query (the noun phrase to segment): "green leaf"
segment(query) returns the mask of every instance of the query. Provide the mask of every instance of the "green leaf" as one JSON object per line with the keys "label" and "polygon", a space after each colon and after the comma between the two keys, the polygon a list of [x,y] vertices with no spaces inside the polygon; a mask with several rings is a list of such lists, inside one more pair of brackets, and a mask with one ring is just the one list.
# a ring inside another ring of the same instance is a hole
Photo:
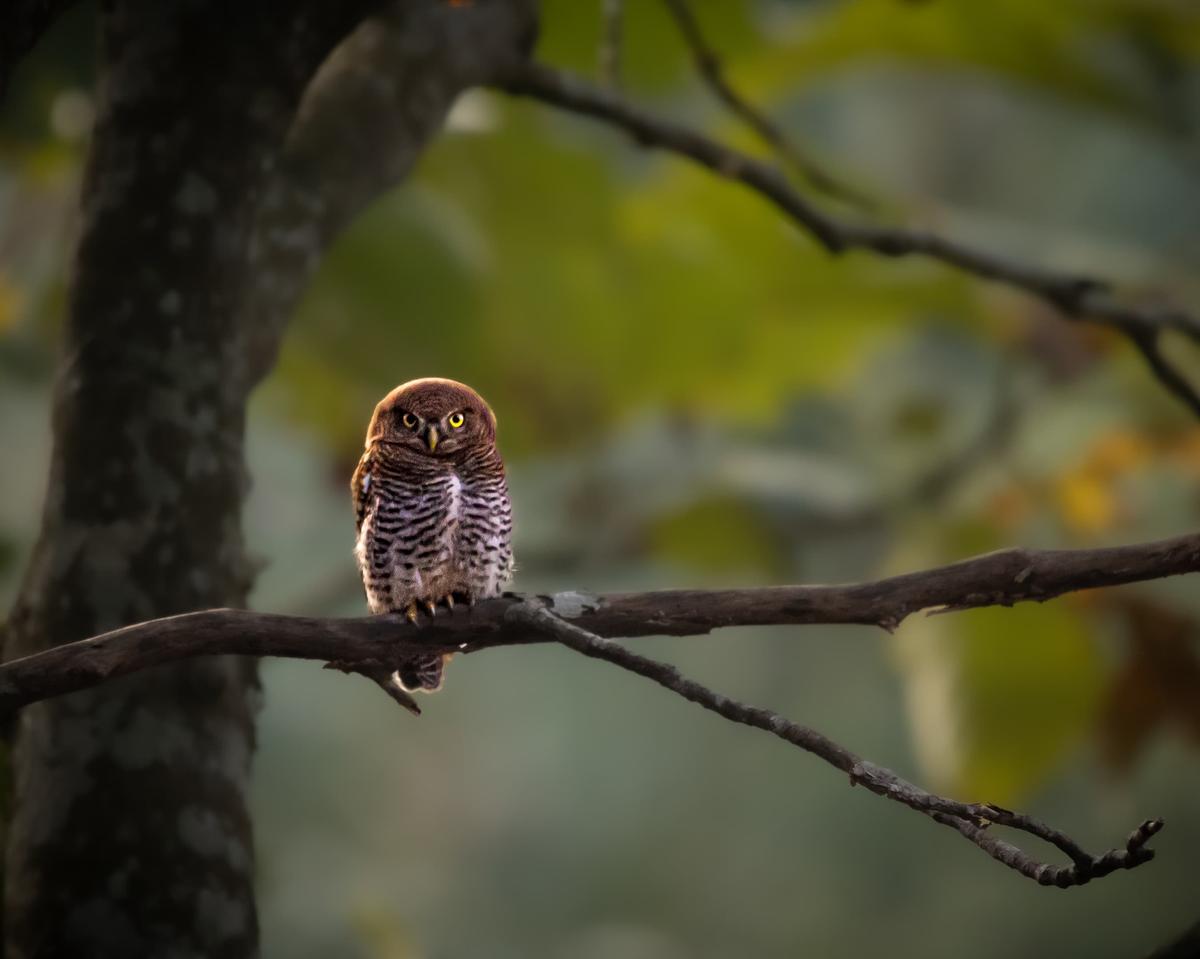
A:
{"label": "green leaf", "polygon": [[1012,608],[975,610],[935,617],[914,616],[897,631],[896,649],[905,681],[907,709],[917,757],[934,786],[960,796],[1004,803],[1013,801],[1042,783],[1091,728],[1107,673],[1085,612],[1066,599],[1047,605],[1022,604]]}

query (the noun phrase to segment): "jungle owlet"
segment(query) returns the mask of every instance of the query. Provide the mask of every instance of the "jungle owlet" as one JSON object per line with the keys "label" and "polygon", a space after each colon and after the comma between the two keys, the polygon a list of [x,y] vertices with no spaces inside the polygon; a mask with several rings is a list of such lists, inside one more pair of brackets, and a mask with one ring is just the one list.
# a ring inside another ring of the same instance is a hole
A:
{"label": "jungle owlet", "polygon": [[[429,378],[412,380],[392,390],[376,407],[366,435],[365,449],[351,481],[358,535],[355,553],[372,613],[402,612],[416,622],[419,606],[433,616],[438,602],[452,607],[456,599],[469,603],[497,595],[512,573],[511,512],[503,462],[495,444],[496,420],[489,406],[474,390],[451,379]],[[443,667],[449,657],[430,653],[400,664],[396,675],[405,690],[435,691],[441,687]]]}

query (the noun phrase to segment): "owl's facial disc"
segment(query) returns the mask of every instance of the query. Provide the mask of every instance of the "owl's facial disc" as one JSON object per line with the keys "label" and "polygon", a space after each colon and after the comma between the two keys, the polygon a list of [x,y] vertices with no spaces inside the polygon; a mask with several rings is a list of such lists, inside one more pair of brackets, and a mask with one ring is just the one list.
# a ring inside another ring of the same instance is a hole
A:
{"label": "owl's facial disc", "polygon": [[426,379],[411,382],[396,388],[378,404],[367,434],[367,443],[382,442],[405,447],[421,455],[441,459],[451,459],[482,447],[493,447],[495,442],[495,418],[485,401],[467,386],[450,380]]}

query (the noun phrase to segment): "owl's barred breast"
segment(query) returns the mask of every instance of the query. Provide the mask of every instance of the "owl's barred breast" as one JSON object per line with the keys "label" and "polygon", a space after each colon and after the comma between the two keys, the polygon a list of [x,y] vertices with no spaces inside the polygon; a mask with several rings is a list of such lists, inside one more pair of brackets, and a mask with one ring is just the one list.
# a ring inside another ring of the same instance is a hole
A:
{"label": "owl's barred breast", "polygon": [[457,462],[409,456],[407,451],[376,447],[363,477],[366,511],[355,550],[370,608],[374,613],[401,611],[413,601],[433,600],[454,593],[467,594],[473,601],[498,595],[512,571],[511,510],[502,461],[494,448],[477,452]]}
{"label": "owl's barred breast", "polygon": [[[366,432],[365,449],[351,481],[357,531],[355,552],[370,610],[376,613],[402,612],[415,623],[422,607],[432,616],[438,604],[450,605],[459,600],[473,601],[497,595],[512,573],[511,513],[503,463],[496,446],[496,417],[484,399],[467,385],[443,378],[429,377],[408,381],[393,389],[377,404]],[[451,654],[412,652],[398,658],[393,679],[403,690],[433,692],[441,687],[444,667]]]}

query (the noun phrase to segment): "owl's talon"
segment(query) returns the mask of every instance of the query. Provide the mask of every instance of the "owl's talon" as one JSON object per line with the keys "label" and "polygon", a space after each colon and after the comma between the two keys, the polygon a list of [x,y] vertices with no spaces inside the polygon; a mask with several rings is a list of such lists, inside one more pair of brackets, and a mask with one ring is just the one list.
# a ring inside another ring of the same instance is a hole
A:
{"label": "owl's talon", "polygon": [[418,610],[415,601],[409,603],[407,607],[404,610],[404,616],[411,624],[416,625],[418,618]]}
{"label": "owl's talon", "polygon": [[444,598],[444,602],[448,610],[453,611],[455,604],[454,597],[452,593],[447,593]]}
{"label": "owl's talon", "polygon": [[422,600],[421,604],[432,619],[436,614],[436,606],[434,601],[430,599]]}

